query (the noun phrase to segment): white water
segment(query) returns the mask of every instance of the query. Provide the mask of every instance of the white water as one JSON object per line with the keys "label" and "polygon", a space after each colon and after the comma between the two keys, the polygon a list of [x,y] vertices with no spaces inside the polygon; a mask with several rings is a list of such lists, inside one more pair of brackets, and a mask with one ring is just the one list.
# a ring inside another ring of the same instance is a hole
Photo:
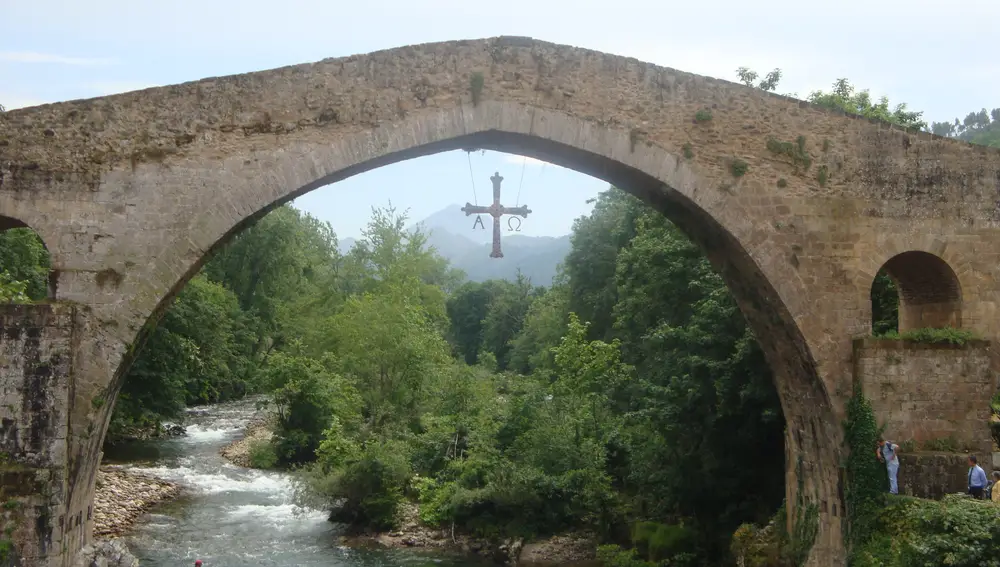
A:
{"label": "white water", "polygon": [[241,435],[242,429],[253,413],[253,405],[247,401],[189,411],[186,436],[110,449],[105,460],[129,463],[129,467],[182,485],[187,488],[187,496],[156,508],[126,541],[144,567],[174,567],[192,564],[200,558],[206,567],[280,566],[329,567],[421,566],[442,562],[451,567],[463,564],[451,558],[440,558],[403,551],[362,551],[345,548],[337,544],[338,526],[326,521],[327,515],[324,511],[297,508],[293,503],[294,491],[290,476],[284,473],[248,470],[229,464],[217,454],[220,448]]}

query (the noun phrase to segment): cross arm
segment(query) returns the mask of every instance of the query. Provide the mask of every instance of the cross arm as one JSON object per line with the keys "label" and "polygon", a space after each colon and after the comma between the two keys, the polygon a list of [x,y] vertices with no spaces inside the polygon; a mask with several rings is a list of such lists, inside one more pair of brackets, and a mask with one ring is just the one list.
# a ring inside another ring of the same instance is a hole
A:
{"label": "cross arm", "polygon": [[504,214],[515,215],[520,216],[526,218],[532,211],[525,205],[517,207],[505,207],[503,211]]}
{"label": "cross arm", "polygon": [[467,202],[465,206],[461,210],[466,213],[466,216],[470,216],[472,214],[489,214],[490,212],[488,207],[479,206],[475,206]]}

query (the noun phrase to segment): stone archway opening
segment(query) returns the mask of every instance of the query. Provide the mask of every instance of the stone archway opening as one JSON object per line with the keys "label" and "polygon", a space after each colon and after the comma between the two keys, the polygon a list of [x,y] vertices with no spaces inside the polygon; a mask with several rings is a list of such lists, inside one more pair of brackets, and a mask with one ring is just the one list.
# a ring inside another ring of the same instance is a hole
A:
{"label": "stone archway opening", "polygon": [[51,259],[49,249],[39,234],[20,219],[0,215],[0,293],[0,298],[7,302],[18,303],[37,302],[54,299],[56,295],[56,274],[51,268]]}
{"label": "stone archway opening", "polygon": [[962,291],[957,275],[943,259],[931,253],[920,251],[907,251],[892,257],[880,268],[871,288],[873,334],[878,335],[894,332],[902,332],[924,328],[962,328]]}
{"label": "stone archway opening", "polygon": [[[565,135],[559,131],[536,134],[490,128],[470,134],[444,136],[430,143],[389,137],[380,141],[382,146],[399,150],[344,162],[342,156],[351,154],[334,144],[331,149],[260,154],[260,164],[253,166],[283,173],[263,180],[273,185],[230,190],[247,192],[243,200],[238,193],[228,198],[240,203],[242,218],[225,225],[204,214],[197,218],[216,223],[202,232],[216,234],[173,266],[184,274],[165,292],[149,320],[154,322],[185,283],[198,272],[211,253],[278,206],[318,188],[379,167],[425,155],[471,147],[524,155],[587,174],[623,189],[664,215],[698,245],[722,276],[759,341],[771,369],[786,422],[786,495],[790,523],[797,521],[793,511],[807,505],[819,511],[815,556],[838,558],[841,553],[840,529],[842,513],[838,472],[840,427],[812,350],[776,284],[782,284],[762,269],[759,258],[750,254],[741,235],[733,232],[746,219],[729,210],[716,209],[715,194],[695,199],[693,193],[701,188],[697,175],[678,158],[647,145],[631,146],[628,132],[595,128],[591,131],[571,122]],[[368,133],[339,142],[352,151],[371,144]],[[431,116],[430,120],[415,122],[414,130],[423,133],[444,118]],[[111,392],[117,392],[131,361],[127,360],[120,366]],[[206,183],[216,173],[205,167]],[[293,187],[276,185],[291,180],[297,181]],[[126,354],[127,359],[139,351],[135,348]]]}

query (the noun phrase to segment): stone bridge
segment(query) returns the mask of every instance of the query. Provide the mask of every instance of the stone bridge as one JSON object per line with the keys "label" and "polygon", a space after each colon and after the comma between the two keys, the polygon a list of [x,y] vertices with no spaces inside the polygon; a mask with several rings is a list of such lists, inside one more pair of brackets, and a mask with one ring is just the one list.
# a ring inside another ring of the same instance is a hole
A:
{"label": "stone bridge", "polygon": [[[791,510],[808,503],[819,509],[819,531],[809,565],[843,565],[842,411],[852,388],[855,337],[870,334],[872,279],[884,265],[901,285],[902,327],[961,325],[991,341],[998,334],[997,305],[1000,293],[1000,152],[828,111],[801,101],[617,56],[523,38],[499,38],[420,45],[105,97],[0,113],[0,227],[29,226],[41,236],[52,255],[51,302],[0,310],[0,371],[4,497],[22,502],[13,538],[27,565],[68,566],[91,535],[91,502],[106,424],[126,370],[160,313],[217,246],[276,206],[321,186],[394,162],[453,149],[476,147],[528,155],[597,177],[629,191],[666,215],[703,248],[732,290],[772,365],[787,424],[787,496]],[[993,381],[992,368],[978,373]]]}

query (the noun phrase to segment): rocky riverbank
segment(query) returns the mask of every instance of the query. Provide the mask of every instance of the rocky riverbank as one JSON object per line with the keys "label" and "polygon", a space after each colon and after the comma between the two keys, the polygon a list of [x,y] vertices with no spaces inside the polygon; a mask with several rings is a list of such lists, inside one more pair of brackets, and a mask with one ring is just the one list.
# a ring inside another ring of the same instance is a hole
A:
{"label": "rocky riverbank", "polygon": [[250,457],[251,449],[254,444],[270,442],[273,435],[272,431],[273,417],[269,414],[259,414],[250,420],[245,428],[243,437],[223,447],[219,452],[221,456],[234,465],[253,469]]}
{"label": "rocky riverbank", "polygon": [[[382,533],[340,536],[341,544],[350,547],[412,548],[434,550],[480,556],[504,565],[560,565],[590,563],[596,558],[596,544],[594,538],[578,534],[561,535],[526,543],[519,539],[496,543],[489,542],[454,533],[450,530],[431,528],[421,523],[418,507],[412,503],[404,503],[399,511],[399,525],[397,529]],[[255,444],[268,442],[272,439],[273,415],[261,413],[253,417],[245,428],[243,437],[223,447],[219,452],[221,456],[234,465],[252,469],[251,452]]]}
{"label": "rocky riverbank", "polygon": [[563,565],[588,563],[596,558],[596,544],[593,538],[580,534],[561,535],[529,542],[516,539],[498,543],[493,543],[440,529],[431,528],[421,523],[417,506],[407,502],[401,506],[399,527],[389,532],[373,534],[342,536],[341,543],[349,547],[368,547],[432,549],[479,556],[490,559],[497,563],[507,565]]}
{"label": "rocky riverbank", "polygon": [[138,519],[154,505],[177,497],[182,490],[179,485],[149,476],[129,471],[117,466],[101,466],[97,477],[94,504],[94,538],[112,538],[120,536],[129,531]]}

